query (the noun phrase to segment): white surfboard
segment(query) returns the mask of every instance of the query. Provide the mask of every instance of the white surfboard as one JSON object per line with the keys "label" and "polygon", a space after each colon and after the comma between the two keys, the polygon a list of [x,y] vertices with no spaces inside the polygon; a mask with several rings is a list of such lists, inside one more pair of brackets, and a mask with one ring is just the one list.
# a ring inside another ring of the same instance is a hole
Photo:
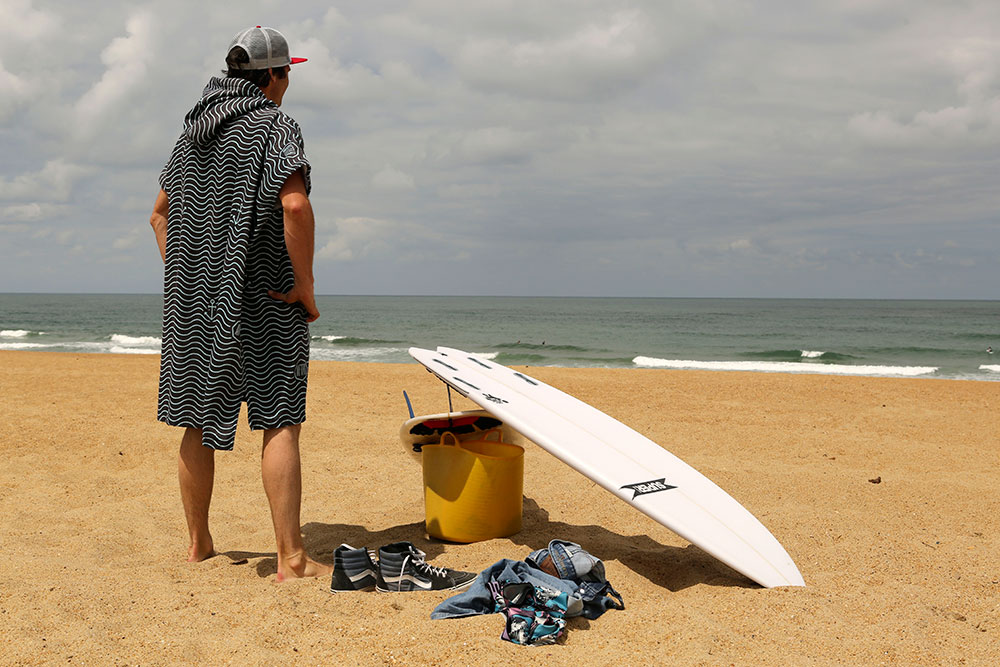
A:
{"label": "white surfboard", "polygon": [[710,480],[667,450],[601,411],[523,373],[458,350],[441,347],[434,351],[411,347],[408,353],[444,382],[610,492],[726,564],[765,587],[805,585],[801,574],[783,547],[749,511]]}

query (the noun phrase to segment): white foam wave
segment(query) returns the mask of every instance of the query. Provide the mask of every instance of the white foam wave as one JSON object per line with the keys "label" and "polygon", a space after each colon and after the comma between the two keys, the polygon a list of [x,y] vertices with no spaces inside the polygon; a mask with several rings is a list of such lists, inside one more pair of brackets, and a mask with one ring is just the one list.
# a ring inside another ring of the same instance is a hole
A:
{"label": "white foam wave", "polygon": [[112,343],[122,346],[161,345],[162,341],[161,338],[149,336],[131,336],[120,334],[113,334],[110,339]]}
{"label": "white foam wave", "polygon": [[1000,373],[1000,365],[980,365],[978,369],[988,371]]}
{"label": "white foam wave", "polygon": [[27,336],[30,332],[26,330],[2,330],[0,333],[0,337],[19,338]]}
{"label": "white foam wave", "polygon": [[313,336],[313,339],[320,339],[325,340],[329,342],[332,342],[336,340],[340,340],[346,338],[346,336],[332,335],[326,335],[322,336]]}
{"label": "white foam wave", "polygon": [[368,361],[375,362],[393,360],[405,352],[406,348],[386,347],[371,347],[369,348],[324,348],[320,349],[314,348],[310,350],[310,358],[314,360],[353,361],[364,362]]}
{"label": "white foam wave", "polygon": [[499,353],[495,352],[485,353],[472,353],[470,355],[484,360],[491,361],[496,359]]}
{"label": "white foam wave", "polygon": [[937,367],[863,365],[822,364],[795,362],[722,361],[708,361],[661,359],[642,356],[638,356],[633,359],[634,364],[642,367],[703,370],[807,373],[874,376],[914,376],[930,374],[938,370]]}
{"label": "white foam wave", "polygon": [[[108,342],[69,342],[49,343],[45,344],[41,343],[13,342],[9,343],[0,343],[0,350],[45,350],[47,349],[59,351],[73,350],[96,353],[104,353],[111,352],[117,347]],[[151,351],[154,353],[159,353],[159,349]],[[135,350],[139,348],[127,348],[127,350]]]}
{"label": "white foam wave", "polygon": [[112,346],[110,349],[110,353],[117,354],[159,354],[161,349]]}
{"label": "white foam wave", "polygon": [[801,358],[817,358],[821,357],[824,353],[823,351],[819,351],[801,350]]}
{"label": "white foam wave", "polygon": [[48,345],[35,343],[0,343],[0,350],[21,350],[45,348],[52,346]]}
{"label": "white foam wave", "polygon": [[69,343],[54,343],[46,346],[49,347],[66,347],[74,349],[79,349],[94,350],[100,352],[108,352],[111,343],[103,342],[71,342]]}

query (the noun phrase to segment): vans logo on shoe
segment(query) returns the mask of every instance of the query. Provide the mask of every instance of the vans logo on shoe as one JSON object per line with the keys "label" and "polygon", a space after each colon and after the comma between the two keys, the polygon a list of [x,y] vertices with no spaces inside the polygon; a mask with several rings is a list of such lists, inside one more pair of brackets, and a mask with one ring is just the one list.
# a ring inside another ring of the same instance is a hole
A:
{"label": "vans logo on shoe", "polygon": [[619,488],[633,490],[634,494],[632,500],[639,496],[677,488],[676,486],[670,485],[665,483],[665,477],[660,479],[625,485]]}
{"label": "vans logo on shoe", "polygon": [[352,583],[356,583],[367,578],[375,576],[375,571],[372,569],[365,569],[359,573],[352,575],[348,574],[348,578]]}
{"label": "vans logo on shoe", "polygon": [[384,577],[384,581],[388,584],[390,583],[400,585],[402,582],[407,581],[420,588],[426,590],[430,590],[433,585],[433,582],[415,577],[409,574],[403,574],[397,577]]}

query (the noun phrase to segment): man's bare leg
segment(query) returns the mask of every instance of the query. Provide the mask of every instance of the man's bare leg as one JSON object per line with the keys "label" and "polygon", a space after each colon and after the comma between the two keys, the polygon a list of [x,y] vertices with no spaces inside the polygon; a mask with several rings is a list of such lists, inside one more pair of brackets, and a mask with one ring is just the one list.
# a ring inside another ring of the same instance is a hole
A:
{"label": "man's bare leg", "polygon": [[187,428],[182,438],[178,460],[178,467],[181,495],[190,536],[189,556],[188,561],[193,562],[204,560],[214,555],[214,547],[208,524],[208,517],[214,482],[214,450],[202,445],[202,429]]}
{"label": "man's bare leg", "polygon": [[264,430],[262,456],[262,479],[270,506],[276,539],[278,564],[277,579],[320,576],[331,573],[332,567],[312,561],[306,553],[301,534],[300,517],[301,495],[301,473],[299,449],[299,436],[301,425]]}

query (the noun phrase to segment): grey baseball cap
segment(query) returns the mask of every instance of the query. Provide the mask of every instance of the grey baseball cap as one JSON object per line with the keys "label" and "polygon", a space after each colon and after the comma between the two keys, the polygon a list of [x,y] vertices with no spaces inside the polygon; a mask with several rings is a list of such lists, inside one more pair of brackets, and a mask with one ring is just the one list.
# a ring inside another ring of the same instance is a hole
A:
{"label": "grey baseball cap", "polygon": [[288,43],[284,36],[278,31],[269,27],[263,27],[259,25],[239,32],[234,37],[229,46],[229,50],[237,46],[242,47],[247,53],[249,57],[249,63],[241,64],[238,68],[248,70],[259,70],[282,67],[303,62],[308,59],[290,57]]}

